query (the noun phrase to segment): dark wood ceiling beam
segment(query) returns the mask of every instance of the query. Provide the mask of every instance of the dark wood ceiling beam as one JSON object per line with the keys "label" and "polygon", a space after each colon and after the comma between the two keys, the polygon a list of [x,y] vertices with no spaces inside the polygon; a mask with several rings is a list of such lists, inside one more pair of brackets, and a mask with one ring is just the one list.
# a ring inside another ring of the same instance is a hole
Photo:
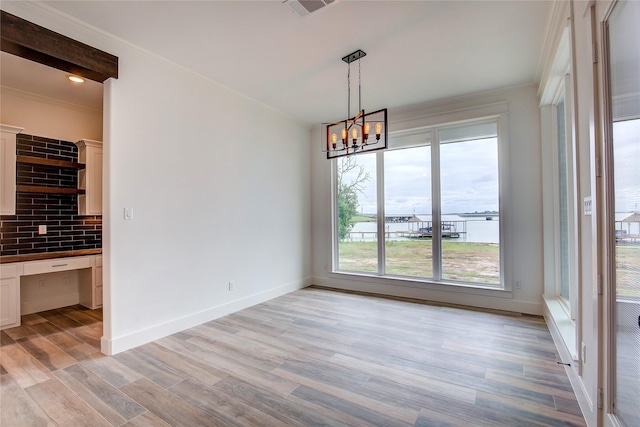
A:
{"label": "dark wood ceiling beam", "polygon": [[64,71],[102,83],[107,79],[118,77],[118,57],[87,45],[3,11],[1,11],[0,32],[1,40],[0,49],[5,52]]}

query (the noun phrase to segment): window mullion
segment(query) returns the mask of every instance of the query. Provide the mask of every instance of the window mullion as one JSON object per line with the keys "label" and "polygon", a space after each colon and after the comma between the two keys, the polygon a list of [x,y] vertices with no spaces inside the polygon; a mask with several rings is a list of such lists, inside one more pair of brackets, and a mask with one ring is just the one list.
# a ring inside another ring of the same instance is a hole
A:
{"label": "window mullion", "polygon": [[331,200],[332,202],[331,207],[332,211],[331,224],[334,236],[331,240],[330,256],[331,262],[330,271],[336,271],[339,267],[339,240],[337,236],[338,224],[338,195],[337,180],[338,158],[331,159]]}
{"label": "window mullion", "polygon": [[377,243],[378,267],[378,274],[382,276],[385,275],[385,244],[386,240],[385,229],[385,209],[384,205],[385,200],[384,193],[384,152],[380,151],[376,154],[376,159],[377,211],[377,232],[378,236]]}
{"label": "window mullion", "polygon": [[441,280],[442,276],[442,257],[441,234],[441,204],[440,181],[440,152],[439,133],[436,128],[431,131],[431,156],[432,190],[432,246],[433,278],[437,281]]}
{"label": "window mullion", "polygon": [[571,318],[576,321],[578,304],[577,295],[577,284],[581,275],[578,263],[580,258],[578,256],[581,243],[579,230],[581,218],[579,212],[579,208],[581,205],[579,185],[579,176],[576,174],[578,162],[578,149],[575,141],[574,130],[575,122],[573,118],[574,106],[573,104],[572,81],[571,73],[566,73],[564,79],[565,101],[565,131],[567,146],[567,162],[569,185],[569,274],[569,297]]}

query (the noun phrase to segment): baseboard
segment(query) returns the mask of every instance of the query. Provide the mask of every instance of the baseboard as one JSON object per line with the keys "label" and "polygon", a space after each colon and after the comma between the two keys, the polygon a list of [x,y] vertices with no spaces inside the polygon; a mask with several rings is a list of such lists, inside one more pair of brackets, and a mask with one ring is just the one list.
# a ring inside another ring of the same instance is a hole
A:
{"label": "baseboard", "polygon": [[45,311],[68,306],[79,304],[79,295],[77,294],[72,294],[39,300],[25,302],[21,303],[21,309],[20,314],[25,315]]}
{"label": "baseboard", "polygon": [[330,288],[407,298],[416,299],[438,303],[451,304],[478,308],[536,315],[542,315],[542,304],[533,302],[516,300],[508,297],[509,292],[500,291],[500,297],[496,291],[496,296],[487,294],[480,294],[486,290],[470,289],[459,287],[440,290],[427,289],[416,285],[408,286],[383,284],[359,280],[350,280],[314,277],[313,284]]}
{"label": "baseboard", "polygon": [[543,297],[544,305],[544,316],[549,328],[553,328],[557,338],[556,346],[564,363],[574,362],[578,361],[578,353],[576,338],[576,328],[567,311],[559,300],[555,298],[550,298]]}
{"label": "baseboard", "polygon": [[574,360],[574,356],[567,345],[559,327],[553,314],[554,309],[549,302],[545,300],[544,309],[544,317],[559,355],[561,360],[565,363],[570,363],[570,367],[565,365],[565,370],[569,379],[577,400],[588,426],[591,427],[588,422],[591,417],[585,415],[593,412],[593,403],[589,396],[579,375],[579,371],[578,360]]}
{"label": "baseboard", "polygon": [[121,352],[201,324],[275,298],[311,285],[311,279],[307,278],[300,281],[293,282],[255,294],[219,305],[212,308],[145,329],[141,330],[109,340],[103,336],[101,340],[101,350],[104,354],[113,355]]}

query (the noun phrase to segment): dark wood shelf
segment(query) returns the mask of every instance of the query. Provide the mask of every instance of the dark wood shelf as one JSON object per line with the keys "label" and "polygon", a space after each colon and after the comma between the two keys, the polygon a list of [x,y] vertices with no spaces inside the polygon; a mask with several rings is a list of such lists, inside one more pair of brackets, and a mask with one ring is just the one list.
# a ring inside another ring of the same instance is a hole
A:
{"label": "dark wood shelf", "polygon": [[76,169],[84,169],[86,165],[84,164],[74,162],[59,160],[50,159],[35,157],[19,155],[17,158],[17,163],[30,164],[47,166],[67,168]]}
{"label": "dark wood shelf", "polygon": [[64,187],[48,187],[44,186],[24,185],[17,185],[16,190],[17,192],[28,193],[53,194],[85,194],[85,189],[80,189]]}

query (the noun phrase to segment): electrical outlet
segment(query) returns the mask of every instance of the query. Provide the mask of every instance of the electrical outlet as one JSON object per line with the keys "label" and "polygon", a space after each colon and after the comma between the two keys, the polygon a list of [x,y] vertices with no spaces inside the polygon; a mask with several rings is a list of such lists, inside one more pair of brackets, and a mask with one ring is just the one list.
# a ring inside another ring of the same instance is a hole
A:
{"label": "electrical outlet", "polygon": [[515,281],[514,282],[513,288],[515,289],[519,289],[517,290],[521,289],[521,282],[519,280],[517,280]]}
{"label": "electrical outlet", "polygon": [[235,282],[233,281],[229,281],[229,291],[231,291],[235,290]]}
{"label": "electrical outlet", "polygon": [[45,225],[39,225],[38,230],[38,234],[41,235],[45,235],[47,232],[47,226]]}
{"label": "electrical outlet", "polygon": [[46,281],[44,280],[40,280],[39,283],[39,288],[42,289],[46,287]]}

